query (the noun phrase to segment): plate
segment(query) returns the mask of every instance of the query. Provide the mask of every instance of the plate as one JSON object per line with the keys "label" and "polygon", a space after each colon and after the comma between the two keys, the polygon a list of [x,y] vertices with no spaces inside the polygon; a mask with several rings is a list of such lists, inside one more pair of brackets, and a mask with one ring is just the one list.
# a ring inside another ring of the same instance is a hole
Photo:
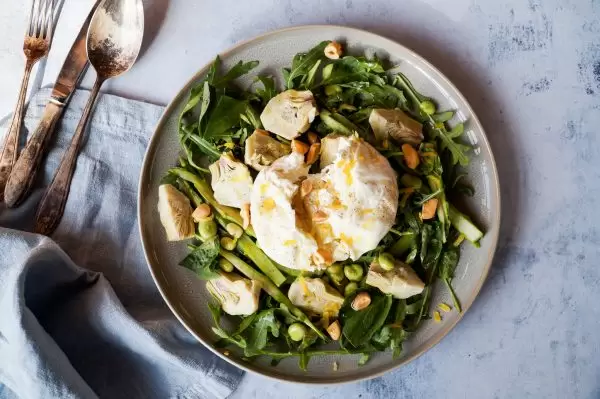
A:
{"label": "plate", "polygon": [[[336,40],[344,43],[349,54],[375,54],[390,61],[409,78],[417,90],[435,99],[442,109],[457,110],[454,122],[464,121],[466,137],[475,147],[468,169],[468,179],[475,189],[475,196],[468,198],[464,205],[474,220],[486,233],[479,249],[465,243],[461,249],[461,257],[453,284],[463,306],[463,315],[456,312],[444,313],[443,322],[425,321],[405,343],[402,355],[394,360],[389,352],[374,355],[365,366],[358,366],[358,356],[329,356],[312,358],[306,373],[298,368],[297,359],[286,359],[273,368],[267,359],[246,363],[234,351],[226,357],[211,344],[217,340],[211,330],[212,320],[206,303],[211,299],[203,283],[192,272],[176,265],[188,252],[185,242],[171,243],[167,241],[156,210],[160,180],[176,162],[180,149],[178,141],[177,123],[180,112],[186,102],[190,88],[206,74],[208,65],[199,70],[181,90],[167,107],[157,126],[146,153],[140,177],[138,205],[138,220],[144,250],[152,276],[165,301],[176,316],[192,335],[218,355],[242,369],[280,380],[305,383],[326,384],[347,382],[376,377],[421,355],[442,339],[456,324],[472,304],[481,288],[490,268],[497,242],[500,223],[500,199],[498,177],[493,155],[483,129],[469,104],[452,83],[433,66],[413,51],[393,41],[375,34],[352,28],[336,26],[304,26],[268,33],[240,44],[220,55],[226,68],[241,60],[260,60],[260,66],[253,72],[281,77],[281,68],[289,65],[294,54],[306,51],[323,40]],[[441,283],[434,291],[432,304],[443,302],[453,303]],[[239,81],[243,87],[252,84],[252,77],[247,77]],[[333,362],[339,362],[338,371],[333,370]]]}

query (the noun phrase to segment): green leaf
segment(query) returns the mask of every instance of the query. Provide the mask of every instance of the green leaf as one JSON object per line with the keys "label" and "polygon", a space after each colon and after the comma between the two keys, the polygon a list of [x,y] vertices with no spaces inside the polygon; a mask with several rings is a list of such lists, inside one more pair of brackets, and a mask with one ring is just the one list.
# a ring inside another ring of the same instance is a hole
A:
{"label": "green leaf", "polygon": [[459,143],[454,140],[444,128],[435,127],[430,125],[428,130],[432,137],[438,139],[440,143],[441,148],[449,151],[451,155],[452,164],[458,163],[463,166],[468,165],[469,159],[465,152],[471,150],[471,146],[464,144]]}
{"label": "green leaf", "polygon": [[368,60],[362,57],[347,56],[333,62],[333,66],[329,75],[321,84],[324,85],[341,84],[359,82],[369,82],[381,85],[385,85],[386,83],[383,66],[376,60]]}
{"label": "green leaf", "polygon": [[219,240],[216,238],[211,240],[207,240],[184,258],[184,259],[178,264],[194,272],[201,280],[209,280],[219,276],[216,272],[218,268],[218,259],[220,247]]}
{"label": "green leaf", "polygon": [[216,105],[210,113],[207,125],[203,133],[203,137],[209,140],[227,136],[233,128],[240,125],[240,115],[246,111],[247,103],[225,95],[221,95],[218,99]]}
{"label": "green leaf", "polygon": [[281,324],[277,319],[275,315],[275,309],[262,310],[253,321],[253,323],[246,330],[246,334],[247,346],[245,352],[245,356],[252,356],[260,353],[267,345],[269,341],[269,333],[274,337],[279,337]]}
{"label": "green leaf", "polygon": [[392,296],[386,295],[373,292],[371,295],[371,304],[366,308],[359,311],[352,309],[350,305],[354,296],[348,298],[341,311],[341,317],[343,328],[342,333],[354,347],[359,347],[368,343],[371,338],[384,324],[392,304]]}
{"label": "green leaf", "polygon": [[311,89],[314,83],[315,76],[318,69],[321,63],[321,60],[318,60],[314,65],[308,72],[302,82],[302,87],[307,89]]}
{"label": "green leaf", "polygon": [[211,65],[207,74],[207,78],[206,78],[209,84],[214,85],[214,83],[217,78],[218,71],[220,68],[221,64],[221,60],[219,56],[217,55],[212,65]]}
{"label": "green leaf", "polygon": [[259,61],[251,61],[247,62],[239,61],[236,65],[231,68],[223,77],[219,78],[214,78],[211,83],[215,86],[224,86],[230,83],[234,80],[248,73],[259,65]]}
{"label": "green leaf", "polygon": [[266,76],[257,76],[256,81],[262,83],[264,89],[256,89],[256,93],[258,97],[262,100],[263,106],[267,104],[277,93],[275,82],[274,78]]}
{"label": "green leaf", "polygon": [[306,53],[301,53],[296,55],[293,60],[292,66],[287,73],[284,69],[285,86],[289,89],[300,88],[297,86],[303,78],[309,74],[311,70],[317,62],[324,59],[324,49],[331,41],[323,41]]}
{"label": "green leaf", "polygon": [[438,270],[438,276],[442,279],[446,279],[451,280],[454,276],[455,270],[458,264],[459,258],[459,252],[458,248],[454,247],[450,247],[445,249],[445,250],[441,257],[440,266]]}

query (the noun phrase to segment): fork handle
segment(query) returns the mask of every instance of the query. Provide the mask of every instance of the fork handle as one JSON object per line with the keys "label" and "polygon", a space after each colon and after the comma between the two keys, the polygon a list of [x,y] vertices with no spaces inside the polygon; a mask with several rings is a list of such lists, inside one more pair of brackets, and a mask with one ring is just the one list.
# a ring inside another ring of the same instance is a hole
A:
{"label": "fork handle", "polygon": [[104,79],[97,78],[71,142],[62,158],[60,165],[50,185],[47,189],[42,198],[36,214],[36,219],[35,232],[40,234],[49,235],[56,229],[63,215],[68,196],[77,158],[90,114]]}
{"label": "fork handle", "polygon": [[64,105],[56,100],[51,99],[46,106],[41,120],[34,133],[28,141],[25,147],[20,153],[18,158],[12,169],[4,190],[4,200],[6,205],[11,208],[20,204],[27,196],[34,182],[40,166],[48,142],[52,136],[57,122],[63,111]]}
{"label": "fork handle", "polygon": [[3,199],[3,195],[5,186],[11,172],[13,166],[17,159],[19,138],[21,130],[23,117],[23,112],[27,91],[29,81],[32,69],[36,61],[27,60],[19,94],[16,106],[12,118],[11,124],[7,132],[2,151],[0,155],[0,203]]}

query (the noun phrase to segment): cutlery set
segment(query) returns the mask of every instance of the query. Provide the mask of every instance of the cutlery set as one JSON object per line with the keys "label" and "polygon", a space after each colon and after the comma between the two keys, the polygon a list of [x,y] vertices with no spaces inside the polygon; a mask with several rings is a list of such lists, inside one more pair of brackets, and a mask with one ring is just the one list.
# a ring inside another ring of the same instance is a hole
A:
{"label": "cutlery set", "polygon": [[0,158],[0,199],[10,208],[18,206],[27,198],[35,180],[54,129],[79,81],[90,63],[95,70],[97,77],[76,130],[50,185],[43,196],[36,213],[35,232],[49,236],[58,225],[62,217],[87,123],[102,84],[108,79],[121,75],[133,66],[141,47],[144,25],[142,0],[97,0],[81,28],[63,64],[39,124],[22,151],[17,153],[29,77],[34,64],[49,53],[60,0],[33,0],[29,25],[25,36],[24,51],[27,60],[20,93],[10,127],[7,133]]}

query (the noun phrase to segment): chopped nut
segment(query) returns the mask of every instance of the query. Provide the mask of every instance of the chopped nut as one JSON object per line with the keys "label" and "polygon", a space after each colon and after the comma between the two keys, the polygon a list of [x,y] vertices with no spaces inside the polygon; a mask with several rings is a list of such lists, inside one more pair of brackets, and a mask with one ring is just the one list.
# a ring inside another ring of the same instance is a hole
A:
{"label": "chopped nut", "polygon": [[315,213],[312,218],[313,222],[317,223],[321,223],[327,220],[328,219],[328,215],[324,212],[320,210],[316,212]]}
{"label": "chopped nut", "polygon": [[297,140],[292,140],[291,145],[292,151],[295,152],[302,154],[306,154],[309,150],[309,148],[308,144],[302,142]]}
{"label": "chopped nut", "polygon": [[255,129],[254,133],[261,134],[261,135],[270,136],[270,133],[268,131],[261,129]]}
{"label": "chopped nut", "polygon": [[341,328],[340,324],[338,320],[337,320],[331,324],[327,327],[327,331],[331,338],[336,341],[340,339],[341,333]]}
{"label": "chopped nut", "polygon": [[312,132],[308,132],[307,137],[310,144],[313,144],[319,142],[319,138],[317,134],[311,131]]}
{"label": "chopped nut", "polygon": [[439,312],[440,311],[435,311],[433,314],[433,318],[436,323],[442,322],[441,321],[441,316]]}
{"label": "chopped nut", "polygon": [[231,353],[227,350],[226,350],[222,353],[226,356],[229,356],[230,354]]}
{"label": "chopped nut", "polygon": [[359,311],[363,309],[364,309],[370,305],[371,301],[370,295],[366,292],[360,292],[360,293],[356,295],[356,296],[352,302],[351,306],[353,310]]}
{"label": "chopped nut", "polygon": [[313,185],[311,181],[309,180],[305,180],[301,182],[300,193],[302,197],[305,197],[312,192],[313,188]]}
{"label": "chopped nut", "polygon": [[438,308],[443,311],[446,312],[450,312],[452,308],[448,305],[445,303],[440,303],[439,305],[438,303]]}
{"label": "chopped nut", "polygon": [[332,254],[328,251],[324,249],[318,249],[316,253],[313,254],[313,262],[318,265],[329,265],[333,264],[333,261]]}
{"label": "chopped nut", "polygon": [[339,367],[339,363],[336,361],[334,362],[333,363],[333,371],[338,371]]}
{"label": "chopped nut", "polygon": [[438,203],[438,201],[436,198],[432,198],[424,203],[422,206],[422,210],[421,215],[422,219],[425,220],[432,219],[435,215]]}
{"label": "chopped nut", "polygon": [[202,220],[210,216],[212,211],[211,212],[211,207],[207,204],[201,204],[196,208],[192,214],[193,219],[198,223]]}
{"label": "chopped nut", "polygon": [[324,52],[325,56],[330,59],[338,59],[341,57],[342,53],[342,47],[340,43],[333,41],[332,41],[325,47]]}
{"label": "chopped nut", "polygon": [[405,164],[411,169],[416,169],[420,162],[419,155],[417,151],[409,144],[403,144],[401,148],[403,153]]}
{"label": "chopped nut", "polygon": [[250,225],[250,205],[251,204],[247,203],[242,206],[240,213],[243,223],[242,228],[247,229]]}
{"label": "chopped nut", "polygon": [[321,148],[321,144],[319,143],[313,143],[310,147],[307,155],[306,162],[309,166],[316,162],[317,159],[320,153]]}

